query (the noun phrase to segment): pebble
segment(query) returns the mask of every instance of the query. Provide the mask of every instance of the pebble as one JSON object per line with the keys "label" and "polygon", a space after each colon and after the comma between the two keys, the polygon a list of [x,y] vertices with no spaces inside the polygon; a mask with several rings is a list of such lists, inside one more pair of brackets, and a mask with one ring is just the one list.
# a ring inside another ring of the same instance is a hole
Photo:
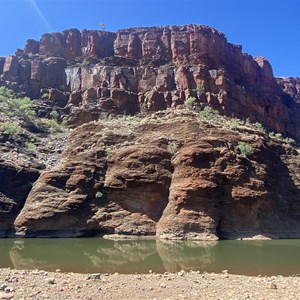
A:
{"label": "pebble", "polygon": [[49,278],[47,281],[47,283],[51,284],[55,284],[55,279],[53,278]]}
{"label": "pebble", "polygon": [[268,287],[268,288],[273,289],[277,289],[277,285],[275,283],[271,283]]}
{"label": "pebble", "polygon": [[179,277],[180,276],[183,276],[187,273],[185,271],[181,270],[182,271],[178,272]]}
{"label": "pebble", "polygon": [[166,288],[166,284],[165,283],[161,283],[160,286],[162,288]]}
{"label": "pebble", "polygon": [[14,292],[14,288],[12,287],[7,287],[3,290],[7,293],[11,293]]}
{"label": "pebble", "polygon": [[0,299],[3,300],[8,300],[13,298],[15,296],[13,294],[9,294],[2,292],[0,292]]}
{"label": "pebble", "polygon": [[92,274],[88,274],[86,278],[88,280],[94,280],[101,279],[101,274],[99,273],[96,273]]}
{"label": "pebble", "polygon": [[[179,300],[186,299],[192,300],[201,299],[205,300],[212,299],[216,300],[235,299],[239,299],[290,300],[299,299],[300,291],[300,277],[286,277],[278,278],[277,276],[260,278],[232,275],[223,273],[219,274],[206,273],[205,278],[201,278],[204,274],[199,275],[195,272],[183,272],[185,277],[181,277],[178,273],[162,273],[161,276],[145,274],[120,275],[116,276],[112,274],[105,276],[101,273],[101,281],[93,280],[88,281],[85,279],[93,274],[57,273],[49,272],[48,277],[44,277],[42,272],[38,276],[30,270],[23,279],[20,276],[21,272],[2,270],[2,274],[0,273],[0,300],[14,299],[19,300],[23,298],[32,300],[53,299],[91,299],[152,299],[155,297],[159,300],[175,299]],[[9,278],[18,277],[19,283],[7,283],[4,280],[9,273]],[[46,284],[50,279],[55,279],[55,284]],[[4,289],[8,287],[14,288],[12,290]],[[227,275],[230,279],[226,279]]]}

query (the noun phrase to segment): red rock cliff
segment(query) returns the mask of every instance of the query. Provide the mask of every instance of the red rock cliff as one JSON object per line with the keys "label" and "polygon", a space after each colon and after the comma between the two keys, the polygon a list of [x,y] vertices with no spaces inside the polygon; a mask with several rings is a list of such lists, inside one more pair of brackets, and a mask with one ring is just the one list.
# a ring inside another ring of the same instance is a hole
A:
{"label": "red rock cliff", "polygon": [[[41,89],[54,88],[70,95],[68,106],[71,114],[80,110],[94,115],[96,110],[108,110],[124,113],[148,112],[182,105],[187,97],[194,97],[198,103],[211,105],[225,114],[260,122],[270,129],[300,139],[300,125],[298,121],[300,117],[298,79],[290,79],[287,83],[274,78],[271,66],[267,60],[261,57],[254,58],[250,55],[243,53],[240,46],[228,43],[224,34],[207,26],[195,25],[122,29],[116,33],[88,30],[79,31],[73,28],[60,33],[44,34],[39,41],[28,40],[23,51],[18,50],[14,56],[0,59],[1,84],[12,88],[17,92],[36,98],[41,96]],[[73,118],[76,123],[81,123],[85,120]]]}

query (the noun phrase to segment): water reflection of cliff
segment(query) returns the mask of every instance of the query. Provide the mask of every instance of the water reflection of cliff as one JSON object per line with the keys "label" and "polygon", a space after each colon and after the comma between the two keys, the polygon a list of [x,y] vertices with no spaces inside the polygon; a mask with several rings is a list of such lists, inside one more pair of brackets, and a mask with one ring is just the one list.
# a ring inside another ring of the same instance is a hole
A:
{"label": "water reflection of cliff", "polygon": [[204,267],[213,262],[213,255],[210,250],[217,242],[210,243],[200,242],[159,241],[141,240],[131,241],[115,240],[95,239],[43,239],[45,240],[33,239],[19,240],[14,242],[9,252],[10,258],[15,268],[20,269],[35,269],[54,270],[59,268],[63,271],[86,272],[99,272],[142,273],[147,272],[151,269],[155,272],[174,272],[183,269],[199,269],[199,267]]}
{"label": "water reflection of cliff", "polygon": [[177,241],[159,240],[155,242],[157,246],[157,251],[160,256],[165,269],[169,272],[176,272],[182,270],[206,270],[206,267],[210,265],[214,262],[215,258],[215,252],[211,249],[219,243],[216,241],[207,242],[205,241]]}
{"label": "water reflection of cliff", "polygon": [[9,256],[9,252],[11,248],[13,245],[13,240],[9,239],[0,239],[0,267],[2,268],[13,267],[13,265],[11,261]]}
{"label": "water reflection of cliff", "polygon": [[196,270],[212,272],[220,272],[226,268],[230,273],[252,275],[289,275],[298,274],[300,269],[299,255],[300,245],[300,240],[254,241],[223,241],[217,242],[145,240],[107,240],[99,238],[83,239],[44,239],[6,240],[0,243],[0,267],[14,267],[20,269],[33,269],[54,270],[59,268],[63,271],[82,272],[92,272],[109,273],[113,272],[126,273],[147,273],[150,269],[156,272],[176,272],[182,270]]}

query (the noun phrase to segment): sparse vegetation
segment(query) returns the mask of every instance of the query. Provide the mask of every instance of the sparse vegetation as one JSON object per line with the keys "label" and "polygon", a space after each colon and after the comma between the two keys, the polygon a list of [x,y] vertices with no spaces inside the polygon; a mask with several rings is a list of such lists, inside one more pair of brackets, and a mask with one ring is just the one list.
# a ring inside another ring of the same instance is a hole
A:
{"label": "sparse vegetation", "polygon": [[95,195],[95,198],[101,198],[103,195],[104,194],[99,191],[97,191]]}
{"label": "sparse vegetation", "polygon": [[250,156],[253,152],[253,150],[252,146],[244,142],[240,141],[239,140],[237,147],[237,148],[240,152],[241,156],[246,158],[246,157]]}
{"label": "sparse vegetation", "polygon": [[199,112],[199,119],[208,123],[228,127],[235,129],[249,128],[260,131],[260,132],[268,134],[270,138],[296,146],[297,142],[295,140],[289,137],[283,137],[282,133],[267,132],[261,123],[258,122],[252,123],[248,117],[245,121],[237,118],[232,118],[223,116],[219,114],[220,113],[207,105],[203,110]]}
{"label": "sparse vegetation", "polygon": [[234,129],[237,129],[241,124],[241,120],[237,118],[232,118],[230,121],[230,127]]}
{"label": "sparse vegetation", "polygon": [[106,25],[104,23],[100,23],[99,26],[99,27],[101,31],[105,31],[106,29]]}
{"label": "sparse vegetation", "polygon": [[89,60],[85,58],[82,62],[81,65],[83,67],[85,67],[91,65],[91,61],[89,61]]}
{"label": "sparse vegetation", "polygon": [[166,63],[168,64],[161,65],[160,68],[163,72],[167,72],[170,68],[171,67],[170,64]]}
{"label": "sparse vegetation", "polygon": [[214,122],[218,123],[222,118],[223,121],[223,117],[220,116],[218,111],[215,110],[208,106],[206,106],[203,110],[199,112],[199,118],[202,120],[209,122]]}
{"label": "sparse vegetation", "polygon": [[289,144],[292,145],[296,145],[296,141],[293,139],[289,137],[284,138],[283,135],[279,133],[269,132],[269,137],[278,141],[284,142]]}
{"label": "sparse vegetation", "polygon": [[172,142],[173,143],[168,144],[168,148],[167,148],[170,153],[174,155],[178,150],[178,145],[176,143]]}
{"label": "sparse vegetation", "polygon": [[144,94],[145,98],[146,97],[150,95],[150,91],[146,91]]}
{"label": "sparse vegetation", "polygon": [[51,110],[50,116],[51,118],[57,121],[58,121],[59,117],[59,113],[55,110],[53,110],[52,112]]}
{"label": "sparse vegetation", "polygon": [[12,138],[16,138],[19,134],[21,131],[21,127],[18,123],[14,122],[5,122],[1,124],[1,128],[4,134],[8,135]]}
{"label": "sparse vegetation", "polygon": [[188,97],[184,102],[185,106],[189,107],[193,107],[196,101],[196,98],[194,97]]}
{"label": "sparse vegetation", "polygon": [[37,120],[37,122],[38,126],[44,128],[45,130],[55,132],[60,131],[62,130],[60,124],[54,119],[41,118]]}
{"label": "sparse vegetation", "polygon": [[14,97],[13,92],[10,90],[4,87],[0,87],[0,111],[1,111],[6,115],[10,117],[18,117],[22,119],[27,122],[33,122],[36,116],[36,114],[33,107],[31,99],[27,97],[19,98]]}
{"label": "sparse vegetation", "polygon": [[265,130],[262,124],[258,122],[257,122],[253,124],[255,128],[256,129],[261,132],[265,132]]}
{"label": "sparse vegetation", "polygon": [[49,96],[49,92],[44,92],[41,97],[43,99],[48,99]]}
{"label": "sparse vegetation", "polygon": [[25,143],[25,147],[27,152],[31,154],[36,152],[36,145],[33,143],[28,141],[26,142]]}
{"label": "sparse vegetation", "polygon": [[291,145],[296,145],[296,141],[293,139],[288,137],[284,139],[285,142]]}
{"label": "sparse vegetation", "polygon": [[204,94],[205,93],[205,89],[203,85],[201,84],[197,84],[196,91],[200,94]]}

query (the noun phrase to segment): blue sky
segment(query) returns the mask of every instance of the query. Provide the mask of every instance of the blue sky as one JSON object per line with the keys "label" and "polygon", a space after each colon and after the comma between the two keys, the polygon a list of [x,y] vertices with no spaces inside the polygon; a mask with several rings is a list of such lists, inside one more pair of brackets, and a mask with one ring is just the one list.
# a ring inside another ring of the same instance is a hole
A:
{"label": "blue sky", "polygon": [[271,62],[275,76],[289,76],[300,77],[300,0],[0,0],[1,15],[0,22],[0,35],[1,39],[0,56],[13,54],[16,48],[23,48],[26,40],[30,38],[39,39],[44,32],[62,31],[69,28],[88,29],[99,29],[99,24],[104,23],[107,30],[112,31],[129,27],[194,24],[204,24],[221,30],[226,36],[229,42],[243,45],[243,51],[255,56],[264,56]]}

